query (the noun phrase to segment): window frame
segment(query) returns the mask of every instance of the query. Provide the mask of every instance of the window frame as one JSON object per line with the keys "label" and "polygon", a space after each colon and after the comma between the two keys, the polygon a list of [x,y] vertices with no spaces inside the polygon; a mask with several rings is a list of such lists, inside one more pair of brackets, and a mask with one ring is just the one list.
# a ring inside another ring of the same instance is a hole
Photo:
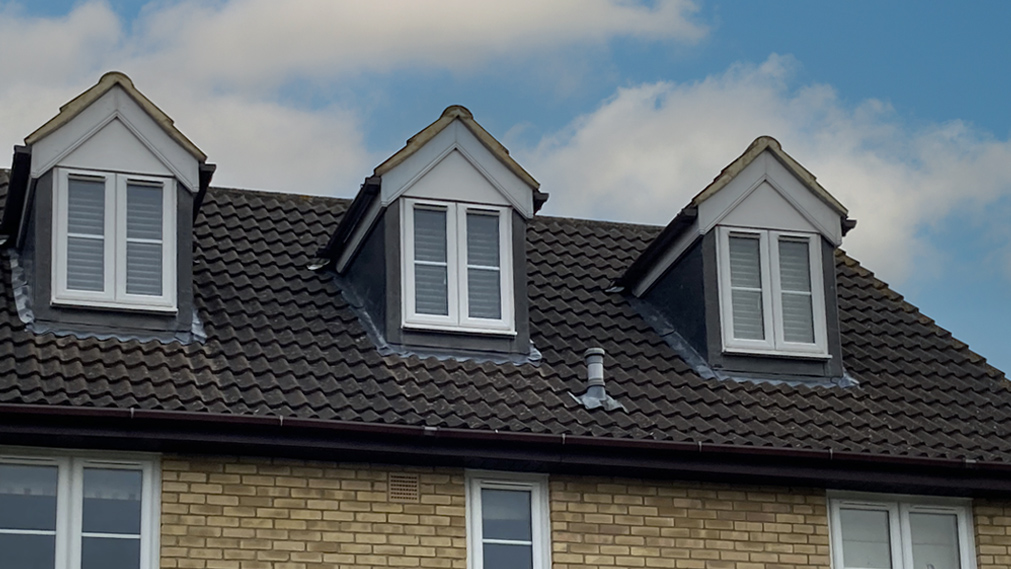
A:
{"label": "window frame", "polygon": [[54,452],[31,449],[6,449],[0,446],[0,465],[11,464],[30,466],[55,466],[57,470],[57,515],[56,520],[54,569],[80,569],[84,533],[83,528],[84,468],[95,468],[138,471],[142,474],[140,556],[138,569],[158,569],[160,562],[160,505],[161,490],[160,459],[156,456],[121,453]]}
{"label": "window frame", "polygon": [[[733,353],[818,358],[824,359],[829,358],[827,343],[827,318],[820,234],[729,226],[718,226],[717,231],[717,266],[719,290],[720,319],[724,351]],[[759,241],[759,262],[762,274],[762,295],[764,340],[734,338],[734,330],[729,252],[730,238],[736,235],[757,237]],[[782,304],[782,292],[778,244],[781,239],[806,241],[808,245],[814,336],[814,343],[790,342],[785,340]]]}
{"label": "window frame", "polygon": [[529,491],[531,496],[531,531],[532,569],[551,569],[551,534],[548,475],[537,474],[487,471],[469,471],[465,473],[466,496],[467,569],[484,569],[483,558],[483,524],[481,504],[481,490],[485,489]]}
{"label": "window frame", "polygon": [[[57,305],[123,309],[174,313],[177,309],[176,281],[177,277],[176,248],[176,185],[171,177],[66,168],[57,168],[55,174],[52,223],[52,267],[51,304]],[[71,290],[67,286],[69,188],[70,179],[75,177],[103,181],[105,186],[104,241],[104,291]],[[127,187],[130,182],[162,186],[162,295],[158,296],[126,293],[127,199]]]}
{"label": "window frame", "polygon": [[912,538],[909,516],[916,513],[951,515],[956,516],[958,546],[961,569],[976,569],[976,559],[971,500],[967,499],[845,493],[829,494],[829,529],[832,566],[836,569],[844,569],[841,509],[856,509],[888,512],[892,569],[913,569]]}
{"label": "window frame", "polygon": [[[515,335],[511,208],[506,207],[471,203],[412,198],[404,198],[401,210],[401,256],[402,326],[406,329],[413,329],[503,335]],[[416,311],[414,243],[414,212],[416,208],[446,210],[448,315],[421,314]],[[500,300],[502,319],[475,318],[468,315],[469,300],[468,296],[467,215],[470,211],[497,215],[499,220]]]}

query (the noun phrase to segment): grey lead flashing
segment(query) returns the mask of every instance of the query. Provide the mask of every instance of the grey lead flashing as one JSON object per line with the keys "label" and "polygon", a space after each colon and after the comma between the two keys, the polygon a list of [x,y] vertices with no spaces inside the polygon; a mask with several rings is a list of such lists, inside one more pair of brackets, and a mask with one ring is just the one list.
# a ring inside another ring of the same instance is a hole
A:
{"label": "grey lead flashing", "polygon": [[364,305],[363,301],[344,276],[331,272],[337,287],[381,356],[417,357],[423,359],[432,358],[442,361],[446,360],[471,361],[478,363],[508,364],[519,365],[529,364],[538,365],[542,359],[542,355],[532,342],[529,343],[529,352],[525,354],[512,354],[463,350],[449,348],[429,349],[421,349],[388,342]]}
{"label": "grey lead flashing", "polygon": [[7,249],[11,272],[12,288],[19,319],[25,324],[27,329],[36,334],[52,334],[56,336],[72,336],[80,338],[94,338],[100,340],[136,341],[145,342],[155,341],[165,344],[176,342],[185,344],[206,342],[207,336],[195,307],[193,307],[190,331],[167,331],[160,333],[154,330],[126,329],[117,330],[84,325],[76,325],[64,323],[43,321],[36,318],[32,305],[32,290],[27,281],[24,267],[21,262],[20,255],[14,248]]}
{"label": "grey lead flashing", "polygon": [[790,375],[778,375],[744,374],[713,368],[676,330],[667,317],[649,303],[627,294],[628,302],[698,376],[707,380],[725,380],[741,382],[779,384],[795,386],[826,386],[846,388],[859,386],[859,382],[844,369],[841,376],[829,377]]}

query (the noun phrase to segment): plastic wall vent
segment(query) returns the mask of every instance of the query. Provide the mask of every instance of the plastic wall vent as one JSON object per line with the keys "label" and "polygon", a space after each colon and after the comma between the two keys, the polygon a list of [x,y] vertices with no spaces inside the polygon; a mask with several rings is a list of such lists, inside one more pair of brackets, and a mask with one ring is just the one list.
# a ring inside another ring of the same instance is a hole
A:
{"label": "plastic wall vent", "polygon": [[390,502],[419,502],[420,498],[419,481],[419,476],[416,474],[390,473],[388,479],[388,497]]}

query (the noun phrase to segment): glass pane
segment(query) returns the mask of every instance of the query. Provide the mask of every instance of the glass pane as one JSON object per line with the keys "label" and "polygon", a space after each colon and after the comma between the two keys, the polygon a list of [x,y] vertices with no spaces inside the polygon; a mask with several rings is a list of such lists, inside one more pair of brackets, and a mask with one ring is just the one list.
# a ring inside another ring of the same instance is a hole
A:
{"label": "glass pane", "polygon": [[[41,530],[55,530],[56,522],[57,466],[0,465],[0,529]],[[0,554],[0,564],[4,561]],[[0,546],[0,552],[6,551]]]}
{"label": "glass pane", "polygon": [[526,491],[482,489],[481,494],[482,526],[483,539],[496,539],[530,541],[532,536],[531,517],[531,493]]}
{"label": "glass pane", "polygon": [[765,339],[762,295],[761,291],[741,290],[732,290],[733,332],[734,338],[761,340]]}
{"label": "glass pane", "polygon": [[0,534],[0,569],[53,569],[55,565],[55,535],[20,535]]}
{"label": "glass pane", "polygon": [[447,215],[446,210],[439,210],[414,208],[415,260],[442,263],[447,262],[447,227],[446,223]]}
{"label": "glass pane", "polygon": [[448,288],[447,267],[415,264],[415,311],[420,314],[448,315]]}
{"label": "glass pane", "polygon": [[730,236],[729,241],[729,246],[731,281],[731,287],[742,287],[760,289],[762,285],[759,248],[760,242],[758,237],[750,237]]}
{"label": "glass pane", "polygon": [[843,509],[840,512],[843,547],[843,559],[845,568],[888,569],[892,568],[890,543],[889,514],[885,511]]}
{"label": "glass pane", "polygon": [[115,533],[133,535],[140,535],[142,475],[141,471],[97,469],[89,468],[84,470],[83,531],[89,533]]}
{"label": "glass pane", "polygon": [[138,569],[140,565],[140,539],[125,539],[85,537],[82,540],[81,569]]}
{"label": "glass pane", "polygon": [[127,183],[127,239],[141,239],[162,240],[162,207],[163,203],[162,194],[163,188],[137,184]]}
{"label": "glass pane", "polygon": [[468,266],[499,267],[499,216],[495,214],[469,213],[467,215],[467,230]]}
{"label": "glass pane", "polygon": [[79,290],[100,292],[104,290],[104,239],[100,238],[77,237],[72,236],[68,238],[67,261],[67,288],[73,290]]}
{"label": "glass pane", "polygon": [[484,553],[484,560],[483,567],[486,569],[532,569],[532,547],[529,545],[519,545],[491,544],[483,543]]}
{"label": "glass pane", "polygon": [[500,271],[491,269],[479,269],[469,268],[468,273],[468,287],[469,317],[476,318],[501,319],[501,284]]}
{"label": "glass pane", "polygon": [[127,262],[126,289],[128,294],[135,294],[155,296],[162,296],[162,243],[147,243],[127,242]]}
{"label": "glass pane", "polygon": [[105,197],[105,181],[101,181],[76,179],[71,177],[68,181],[68,232],[73,233],[100,236],[104,235]]}
{"label": "glass pane", "polygon": [[957,528],[957,517],[952,514],[928,514],[912,513],[909,515],[912,543],[913,569],[961,569]]}
{"label": "glass pane", "polygon": [[786,341],[793,342],[814,343],[812,295],[804,293],[784,293],[782,295],[782,304],[784,331],[784,337]]}
{"label": "glass pane", "polygon": [[782,290],[787,291],[811,292],[811,283],[809,245],[807,241],[801,241],[781,239],[779,243],[779,256],[781,283]]}

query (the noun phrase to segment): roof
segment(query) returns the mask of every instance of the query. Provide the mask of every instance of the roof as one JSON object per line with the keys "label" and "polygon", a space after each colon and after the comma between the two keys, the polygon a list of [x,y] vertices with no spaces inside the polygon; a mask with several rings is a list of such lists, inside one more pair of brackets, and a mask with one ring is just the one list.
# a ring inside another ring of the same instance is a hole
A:
{"label": "roof", "polygon": [[120,87],[176,142],[181,146],[199,162],[206,162],[207,156],[199,148],[174,126],[174,121],[134,86],[132,80],[122,72],[112,71],[104,74],[97,84],[93,86],[62,106],[58,114],[25,138],[25,143],[31,145],[51,134],[70,121],[114,87]]}
{"label": "roof", "polygon": [[[211,188],[195,223],[194,299],[207,333],[206,343],[160,343],[33,334],[19,321],[9,284],[0,291],[0,404],[44,405],[57,408],[184,411],[211,416],[276,416],[369,424],[443,427],[486,432],[541,433],[629,440],[733,445],[749,449],[809,449],[924,458],[1011,462],[1011,391],[1005,377],[843,253],[836,255],[844,364],[860,386],[848,388],[709,380],[698,377],[632,308],[625,297],[607,288],[660,232],[658,227],[537,216],[527,231],[531,338],[544,357],[537,366],[382,355],[368,337],[329,273],[309,270],[312,254],[326,241],[350,203],[346,200]],[[604,348],[608,391],[629,411],[587,411],[567,394],[583,392],[583,351],[596,346]],[[0,268],[3,284],[11,282],[9,261]]]}
{"label": "roof", "polygon": [[438,119],[409,139],[404,147],[375,168],[374,175],[381,176],[392,169],[412,155],[443,130],[456,120],[461,121],[490,152],[514,174],[536,192],[541,185],[530,174],[511,157],[508,150],[479,124],[468,109],[460,105],[453,105],[446,108]]}

